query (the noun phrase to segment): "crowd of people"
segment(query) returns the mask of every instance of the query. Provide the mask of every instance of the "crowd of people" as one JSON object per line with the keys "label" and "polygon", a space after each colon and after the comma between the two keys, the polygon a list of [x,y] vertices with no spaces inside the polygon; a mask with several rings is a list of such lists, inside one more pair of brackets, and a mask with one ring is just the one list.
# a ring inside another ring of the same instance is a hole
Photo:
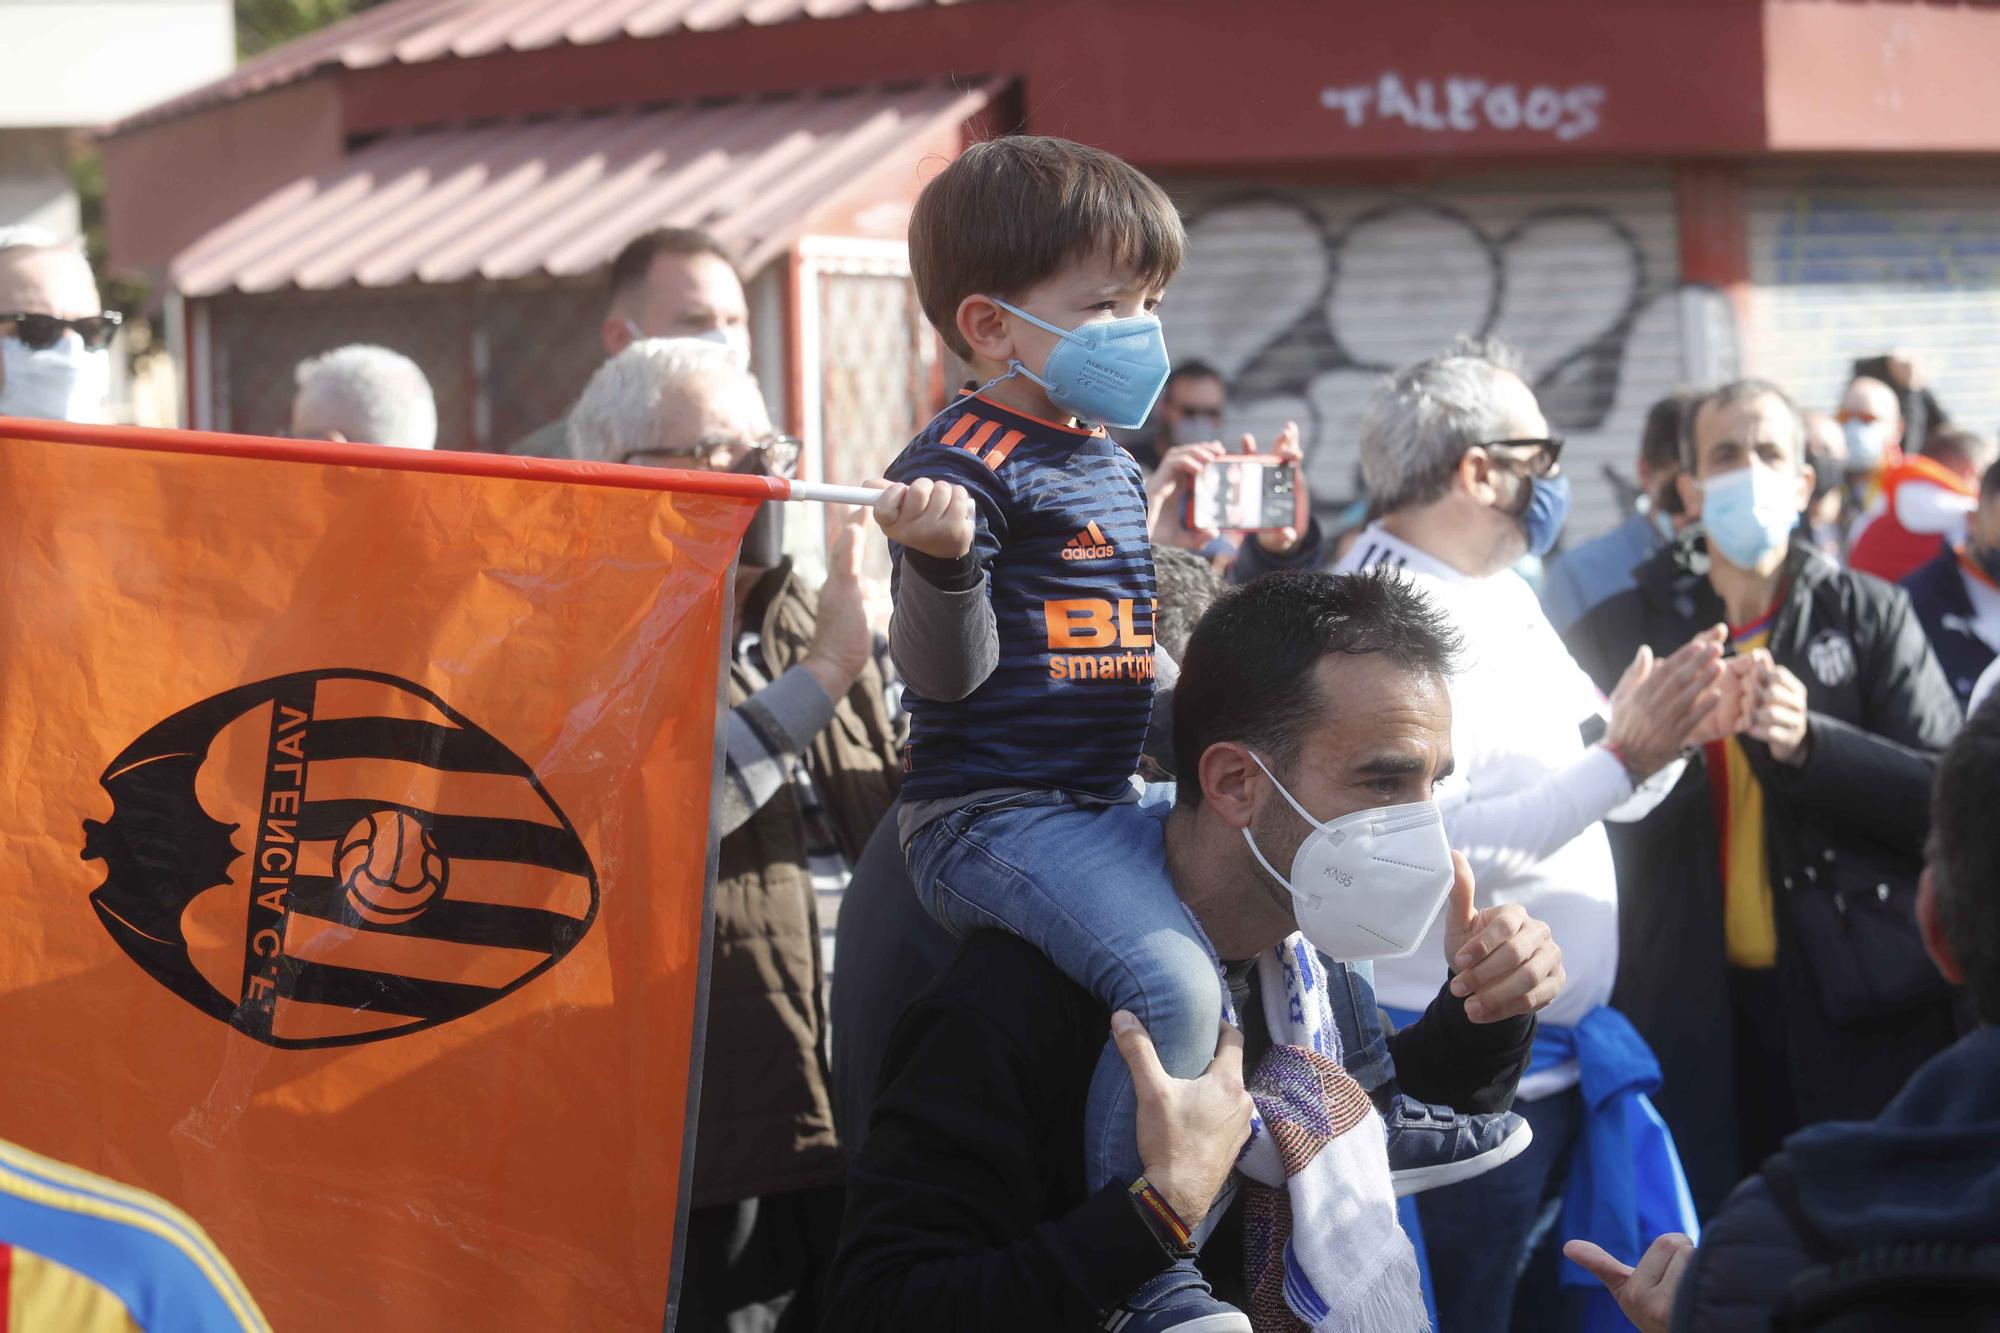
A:
{"label": "crowd of people", "polygon": [[[1564,443],[1505,347],[1466,340],[1385,379],[1358,430],[1362,499],[1298,525],[1235,533],[1190,527],[1189,490],[1226,453],[1300,459],[1298,432],[1224,440],[1228,385],[1212,366],[1171,362],[1157,306],[1185,255],[1180,215],[1155,183],[1106,153],[1022,135],[976,144],[928,183],[910,225],[920,304],[969,379],[876,482],[882,498],[841,523],[817,590],[792,570],[781,503],[761,505],[742,543],[734,594],[707,1021],[678,1327],[688,1330],[1059,1329],[1589,1329],[1734,1330],[1876,1312],[1974,1329],[2000,1309],[1988,1242],[2000,1229],[2000,1046],[2000,838],[1984,815],[1999,781],[2000,474],[1990,442],[1952,422],[1907,356],[1864,360],[1832,412],[1809,411],[1766,380],[1689,387],[1652,407],[1637,445],[1637,504],[1618,529],[1566,549]],[[612,265],[600,367],[569,411],[509,452],[634,465],[791,475],[802,447],[774,428],[749,363],[747,302],[726,251],[702,233],[669,227],[636,239]],[[0,235],[0,415],[89,418],[112,329],[81,256],[42,238]],[[348,346],[298,367],[294,436],[436,448],[438,414],[420,370],[390,349]],[[866,615],[860,557],[886,537],[895,573],[886,635]],[[837,898],[839,967],[828,978],[819,911]]]}

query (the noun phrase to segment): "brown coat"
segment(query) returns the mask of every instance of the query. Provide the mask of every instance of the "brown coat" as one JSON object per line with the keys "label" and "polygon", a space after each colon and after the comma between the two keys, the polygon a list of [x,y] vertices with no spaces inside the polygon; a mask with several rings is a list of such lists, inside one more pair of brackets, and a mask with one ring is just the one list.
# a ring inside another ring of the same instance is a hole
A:
{"label": "brown coat", "polygon": [[[817,909],[807,864],[803,820],[789,783],[720,844],[714,896],[714,932],[692,1206],[703,1207],[832,1183],[842,1176],[842,1160],[834,1130],[825,1053],[827,1020]],[[872,661],[806,751],[807,762],[842,849],[852,862],[895,799],[900,783],[897,737],[886,706],[884,676]],[[786,568],[764,576],[778,584],[762,615],[762,651],[774,678],[806,656],[815,628],[812,603]],[[739,706],[752,692],[742,672],[732,671],[730,706]]]}

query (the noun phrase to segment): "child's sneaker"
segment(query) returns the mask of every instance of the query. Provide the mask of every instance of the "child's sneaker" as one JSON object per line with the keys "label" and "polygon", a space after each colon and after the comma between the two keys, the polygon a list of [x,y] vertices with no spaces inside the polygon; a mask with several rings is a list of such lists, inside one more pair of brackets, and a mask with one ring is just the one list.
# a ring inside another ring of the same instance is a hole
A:
{"label": "child's sneaker", "polygon": [[1251,1333],[1252,1326],[1243,1311],[1217,1300],[1192,1260],[1183,1259],[1147,1282],[1105,1319],[1100,1327],[1110,1333]]}
{"label": "child's sneaker", "polygon": [[1532,1141],[1532,1127],[1515,1113],[1461,1114],[1446,1106],[1427,1104],[1400,1093],[1392,1097],[1383,1111],[1387,1133],[1387,1151],[1395,1193],[1400,1197],[1474,1178],[1509,1162]]}

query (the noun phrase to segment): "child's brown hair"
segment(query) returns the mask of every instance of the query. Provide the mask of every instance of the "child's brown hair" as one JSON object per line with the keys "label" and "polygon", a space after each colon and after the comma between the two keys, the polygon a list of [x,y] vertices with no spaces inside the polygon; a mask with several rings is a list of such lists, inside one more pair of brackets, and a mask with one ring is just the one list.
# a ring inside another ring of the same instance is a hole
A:
{"label": "child's brown hair", "polygon": [[1034,136],[1010,136],[974,144],[926,185],[915,206],[908,231],[913,275],[926,316],[951,349],[963,359],[971,354],[956,326],[957,309],[965,297],[979,293],[1011,298],[1075,261],[1102,251],[1118,264],[1129,266],[1154,288],[1164,288],[1184,261],[1185,233],[1178,211],[1156,183],[1118,157],[1068,140]]}

